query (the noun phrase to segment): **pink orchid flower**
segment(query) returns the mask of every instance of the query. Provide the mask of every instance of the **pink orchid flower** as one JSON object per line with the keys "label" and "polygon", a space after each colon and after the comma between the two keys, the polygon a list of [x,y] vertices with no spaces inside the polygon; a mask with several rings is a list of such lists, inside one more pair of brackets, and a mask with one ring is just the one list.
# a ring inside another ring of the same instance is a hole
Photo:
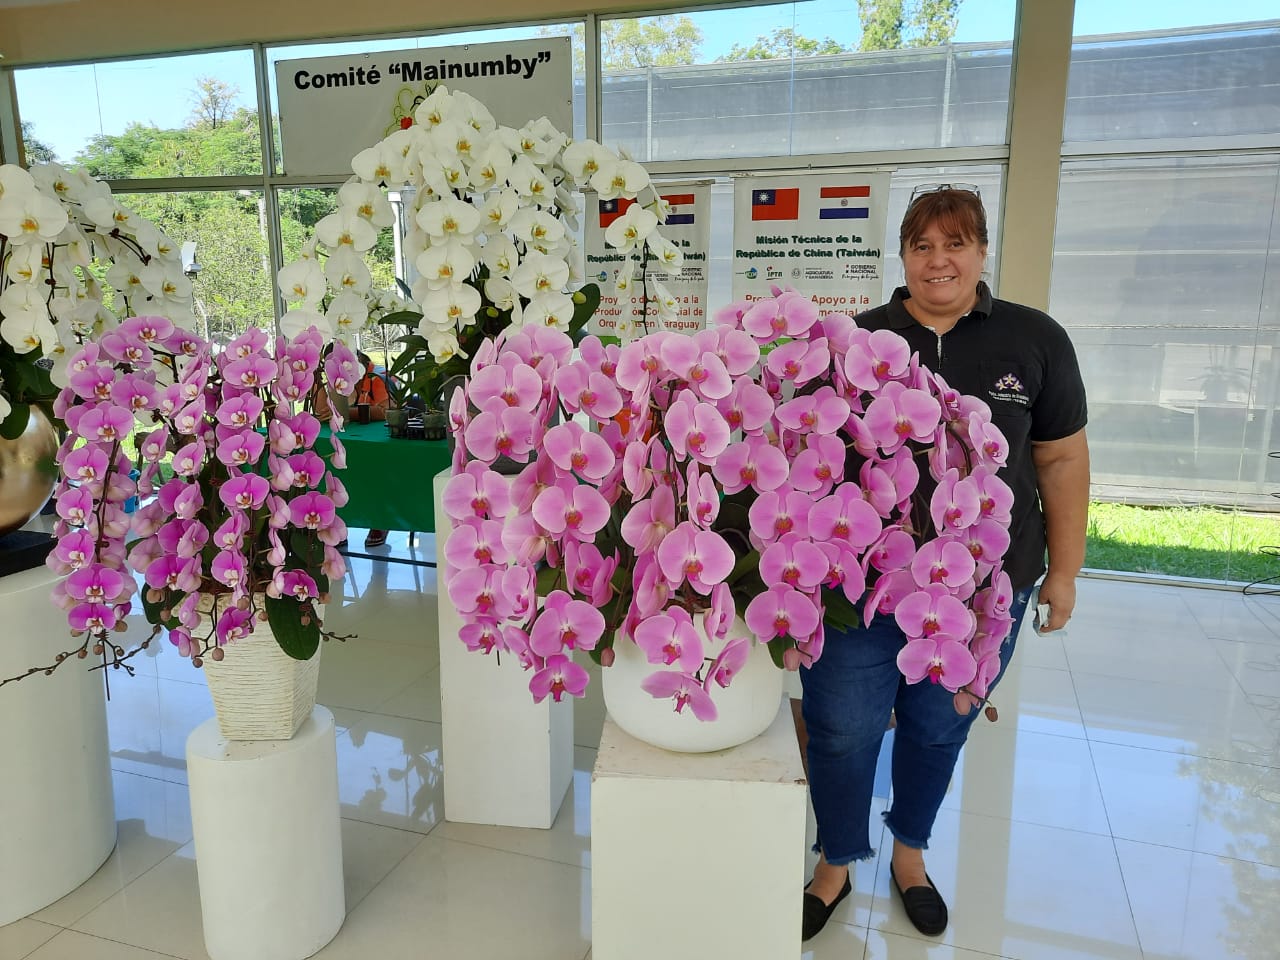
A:
{"label": "pink orchid flower", "polygon": [[728,445],[730,434],[728,424],[714,405],[697,401],[691,392],[681,395],[667,411],[665,422],[667,437],[675,454],[682,459],[688,456],[710,465],[722,454]]}
{"label": "pink orchid flower", "polygon": [[669,671],[660,671],[649,675],[641,683],[642,689],[657,700],[673,699],[675,712],[680,714],[687,705],[697,720],[708,722],[718,719],[718,711],[710,696],[696,678],[688,673]]}
{"label": "pink orchid flower", "polygon": [[203,490],[196,484],[189,484],[173,499],[173,511],[176,516],[183,519],[193,519],[204,506]]}
{"label": "pink orchid flower", "polygon": [[532,511],[534,520],[552,535],[564,534],[582,540],[590,540],[609,520],[609,505],[597,491],[589,486],[565,483],[550,487],[543,491],[534,502]]}
{"label": "pink orchid flower", "polygon": [[491,410],[482,411],[471,421],[465,436],[466,447],[474,456],[490,464],[500,456],[523,460],[533,450],[535,421],[531,413],[518,407],[506,407],[499,411]]}
{"label": "pink orchid flower", "polygon": [[232,509],[245,510],[256,510],[262,505],[270,490],[269,482],[264,478],[255,474],[242,474],[229,480],[219,488],[219,498],[223,504]]}
{"label": "pink orchid flower", "polygon": [[265,445],[265,438],[251,429],[232,435],[218,444],[215,453],[218,460],[230,467],[254,466],[257,462]]}
{"label": "pink orchid flower", "polygon": [[827,561],[828,569],[823,585],[831,589],[841,589],[852,604],[856,603],[866,591],[865,574],[856,554],[844,543],[827,541],[814,544],[822,551]]}
{"label": "pink orchid flower", "polygon": [[582,479],[600,481],[613,469],[615,458],[609,444],[598,434],[586,431],[580,424],[570,421],[551,428],[543,437],[543,448],[554,463],[565,472],[576,472]]}
{"label": "pink orchid flower", "polygon": [[766,360],[766,369],[781,380],[793,383],[798,387],[826,373],[830,369],[831,355],[826,339],[819,338],[812,341],[802,340],[794,340],[774,348],[769,354]]}
{"label": "pink orchid flower", "polygon": [[686,481],[687,508],[691,522],[700,529],[709,530],[719,514],[720,502],[720,495],[710,472],[701,472],[696,461],[690,461],[687,468]]}
{"label": "pink orchid flower", "polygon": [[565,544],[565,573],[571,587],[578,595],[585,597],[597,608],[603,607],[614,595],[611,580],[618,563],[617,555],[605,558],[595,545],[571,540]]}
{"label": "pink orchid flower", "polygon": [[694,338],[682,336],[668,337],[661,343],[660,352],[663,365],[688,386],[696,395],[704,400],[713,401],[729,396],[731,388],[730,374],[720,357]]}
{"label": "pink orchid flower", "polygon": [[510,559],[502,539],[503,525],[498,521],[472,517],[458,522],[445,544],[445,557],[452,568],[459,569],[463,567],[490,564],[505,565]]}
{"label": "pink orchid flower", "polygon": [[63,459],[62,466],[64,474],[68,479],[82,483],[92,483],[102,480],[106,473],[109,463],[107,453],[96,446],[88,445],[74,450]]}
{"label": "pink orchid flower", "polygon": [[494,621],[473,621],[462,626],[459,632],[459,638],[469,651],[489,654],[496,648],[500,650],[505,649],[502,628]]}
{"label": "pink orchid flower", "polygon": [[782,426],[799,433],[833,434],[847,423],[851,410],[847,400],[837,395],[832,388],[824,386],[812,394],[807,394],[781,404],[777,407],[777,419]]}
{"label": "pink orchid flower", "polygon": [[503,570],[495,565],[461,568],[447,579],[446,588],[449,597],[463,617],[492,617],[496,619],[504,619],[509,608],[502,588]]}
{"label": "pink orchid flower", "polygon": [[625,345],[619,355],[616,373],[617,384],[632,395],[644,395],[649,393],[652,385],[664,369],[661,357],[662,344],[671,334],[664,332],[650,334]]}
{"label": "pink orchid flower", "polygon": [[561,368],[556,372],[555,385],[565,409],[572,415],[582,410],[600,422],[616,416],[623,408],[622,395],[612,379],[603,373],[592,369],[584,363],[578,362]]}
{"label": "pink orchid flower", "polygon": [[162,426],[145,436],[139,444],[139,452],[142,459],[148,463],[156,463],[163,458],[167,450],[169,435],[169,430],[167,426]]}
{"label": "pink orchid flower", "polygon": [[215,415],[220,424],[236,429],[251,429],[257,421],[263,410],[264,404],[260,398],[252,394],[243,394],[224,401],[217,407]]}
{"label": "pink orchid flower", "polygon": [[275,573],[271,584],[267,589],[268,595],[277,596],[283,598],[292,598],[300,601],[314,598],[318,596],[318,588],[313,578],[303,570],[282,570]]}
{"label": "pink orchid flower", "polygon": [[214,579],[228,587],[235,589],[243,586],[247,575],[247,570],[244,555],[238,550],[223,550],[218,552],[211,564],[210,571]]}
{"label": "pink orchid flower", "polygon": [[966,529],[955,534],[967,548],[978,564],[992,568],[1001,561],[1010,546],[1011,540],[1009,531],[1007,527],[993,520],[984,518]]}
{"label": "pink orchid flower", "polygon": [[200,583],[200,567],[198,558],[182,558],[172,555],[166,555],[158,558],[148,565],[145,574],[145,581],[147,585],[156,589],[166,588],[186,592],[196,589]]}
{"label": "pink orchid flower", "polygon": [[804,296],[794,292],[787,292],[776,298],[758,301],[743,314],[741,321],[742,329],[753,336],[760,343],[771,343],[782,337],[796,338],[804,334],[817,321],[819,312],[817,305]]}
{"label": "pink orchid flower", "polygon": [[930,503],[930,514],[937,531],[959,531],[968,528],[978,520],[981,510],[979,487],[968,478],[961,478],[958,469],[947,470],[934,491]]}
{"label": "pink orchid flower", "polygon": [[633,580],[634,584],[633,605],[634,613],[639,617],[653,616],[666,607],[672,592],[656,556],[642,553],[637,556]]}
{"label": "pink orchid flower", "polygon": [[995,469],[992,465],[980,464],[974,468],[970,478],[978,488],[980,511],[982,516],[1007,526],[1011,521],[1011,513],[1013,502],[1013,494],[1007,483],[995,475]]}
{"label": "pink orchid flower", "polygon": [[869,625],[877,614],[893,614],[903,598],[919,589],[917,584],[909,569],[898,569],[880,575],[875,584],[864,606],[865,622]]}
{"label": "pink orchid flower", "polygon": [[898,380],[906,375],[911,354],[910,347],[902,337],[890,330],[876,330],[858,342],[851,344],[845,357],[843,369],[848,381],[859,390],[868,391],[874,390],[891,380]]}
{"label": "pink orchid flower", "polygon": [[117,613],[113,605],[94,602],[73,604],[68,611],[68,625],[75,634],[86,632],[100,634],[114,629],[118,621]]}
{"label": "pink orchid flower", "polygon": [[510,507],[509,485],[506,478],[487,468],[484,464],[472,461],[464,471],[451,477],[446,485],[442,499],[446,514],[456,521],[471,517],[498,519],[505,517]]}
{"label": "pink orchid flower", "polygon": [[213,541],[218,550],[239,550],[242,544],[244,536],[248,529],[248,518],[245,512],[236,510],[231,512],[225,521],[218,527],[213,536]]}
{"label": "pink orchid flower", "polygon": [[932,683],[937,684],[954,693],[973,679],[976,673],[976,663],[969,649],[960,642],[941,636],[910,639],[898,654],[897,665],[909,683],[918,683],[927,676]]}
{"label": "pink orchid flower", "polygon": [[296,487],[311,488],[318,487],[325,476],[326,467],[323,460],[313,451],[309,451],[292,455],[287,458],[288,469],[292,475],[292,485]]}
{"label": "pink orchid flower", "polygon": [[634,641],[645,654],[651,664],[676,665],[682,672],[695,673],[703,664],[703,641],[699,631],[694,625],[688,611],[681,607],[672,607],[664,612],[644,619],[634,628],[633,635]]}
{"label": "pink orchid flower", "polygon": [[56,561],[61,567],[59,572],[64,573],[81,568],[93,561],[94,553],[94,537],[86,531],[82,530],[64,534],[57,539],[56,544],[50,555],[50,567]]}
{"label": "pink orchid flower", "polygon": [[827,578],[830,568],[826,555],[818,546],[808,539],[792,534],[787,534],[764,549],[760,555],[759,573],[767,587],[787,585],[808,592],[812,591]]}
{"label": "pink orchid flower", "polygon": [[749,520],[751,533],[762,544],[771,542],[788,533],[795,533],[805,537],[809,535],[809,517],[813,504],[812,498],[786,484],[775,490],[762,492],[749,508]]}
{"label": "pink orchid flower", "polygon": [[290,521],[297,527],[314,530],[329,526],[334,520],[336,516],[335,508],[331,499],[325,495],[314,491],[300,495],[289,503]]}
{"label": "pink orchid flower", "polygon": [[877,540],[881,533],[881,520],[875,508],[863,498],[862,492],[856,484],[849,482],[840,484],[831,494],[815,503],[809,513],[808,520],[809,535],[818,541],[837,541],[855,551],[861,552]]}
{"label": "pink orchid flower", "polygon": [[797,455],[791,465],[789,480],[792,487],[816,497],[825,496],[835,484],[843,480],[846,452],[845,445],[839,437],[828,435],[809,435],[808,446]]}
{"label": "pink orchid flower", "polygon": [[[124,590],[126,583],[126,576],[117,570],[100,564],[89,564],[71,573],[66,580],[66,593],[76,600],[94,603],[114,603]],[[133,584],[130,578],[128,594],[132,592]]]}
{"label": "pink orchid flower", "polygon": [[84,526],[95,507],[94,499],[86,487],[80,487],[70,487],[58,494],[56,498],[56,513],[74,526]]}
{"label": "pink orchid flower", "polygon": [[922,391],[909,389],[896,383],[888,383],[880,395],[869,405],[863,421],[878,446],[887,455],[899,449],[908,438],[923,442],[930,438],[939,421],[941,409],[937,400]]}
{"label": "pink orchid flower", "polygon": [[604,615],[591,604],[573,598],[561,589],[548,594],[542,609],[529,634],[531,649],[540,656],[547,657],[576,649],[593,650],[603,634],[605,627]]}
{"label": "pink orchid flower", "polygon": [[941,583],[954,588],[973,577],[977,562],[963,543],[951,538],[940,538],[922,545],[910,562],[910,569],[917,583],[922,587],[932,584]]}
{"label": "pink orchid flower", "polygon": [[650,455],[649,444],[643,441],[636,440],[627,444],[622,458],[623,484],[634,501],[646,496],[653,485],[653,475],[646,465]]}
{"label": "pink orchid flower", "polygon": [[736,605],[730,588],[727,583],[722,582],[713,586],[710,596],[711,603],[703,615],[703,628],[708,638],[725,639],[736,616]]}
{"label": "pink orchid flower", "polygon": [[718,402],[717,407],[732,430],[741,429],[747,435],[759,434],[769,421],[775,410],[774,400],[764,388],[750,379],[743,378],[736,381],[728,396]]}
{"label": "pink orchid flower", "polygon": [[708,595],[715,584],[724,580],[733,569],[735,558],[733,551],[718,533],[698,529],[687,521],[678,525],[657,547],[656,555],[664,575],[673,588],[686,581],[699,594]]}
{"label": "pink orchid flower", "polygon": [[621,532],[624,541],[634,548],[637,553],[647,553],[655,550],[658,546],[675,527],[676,519],[676,505],[674,491],[668,486],[654,487],[652,497],[636,500],[622,521]]}
{"label": "pink orchid flower", "polygon": [[939,583],[934,583],[903,597],[894,610],[895,621],[908,638],[931,637],[967,642],[974,632],[975,626],[974,618],[964,603],[952,595],[946,587]]}
{"label": "pink orchid flower", "polygon": [[225,382],[239,387],[252,389],[266,386],[275,380],[278,374],[277,364],[265,356],[249,355],[222,365],[222,371]]}
{"label": "pink orchid flower", "polygon": [[751,371],[759,361],[760,355],[759,346],[751,335],[744,331],[730,326],[722,325],[712,329],[701,331],[694,335],[694,339],[704,351],[709,350],[719,358],[731,378],[739,378]]}
{"label": "pink orchid flower", "polygon": [[778,637],[789,636],[793,638],[810,636],[817,627],[820,619],[818,608],[810,597],[789,586],[774,586],[752,599],[745,612],[744,619],[752,633],[757,637],[765,641]]}
{"label": "pink orchid flower", "polygon": [[172,467],[175,474],[180,477],[194,477],[200,470],[203,465],[207,449],[203,440],[194,440],[179,449],[174,455],[172,462]]}
{"label": "pink orchid flower", "polygon": [[1008,454],[1008,443],[1002,432],[991,422],[989,417],[984,418],[978,413],[970,413],[968,420],[968,434],[973,447],[978,451],[985,461],[1002,466],[1006,463]]}
{"label": "pink orchid flower", "polygon": [[729,642],[711,664],[703,688],[709,690],[713,682],[723,689],[729,687],[733,679],[746,663],[749,657],[751,646],[750,638],[743,637]]}
{"label": "pink orchid flower", "polygon": [[135,414],[149,411],[154,405],[156,386],[154,378],[139,374],[126,374],[113,384],[111,391],[111,401],[118,406],[129,410]]}
{"label": "pink orchid flower", "polygon": [[759,492],[776,490],[786,482],[789,472],[786,455],[762,436],[749,436],[745,440],[729,445],[713,465],[713,474],[726,494],[733,494],[749,487]]}
{"label": "pink orchid flower", "polygon": [[525,363],[495,363],[479,371],[472,377],[467,394],[478,409],[489,409],[494,405],[519,408],[531,412],[535,409],[543,397],[544,383],[542,378],[534,368]]}
{"label": "pink orchid flower", "polygon": [[563,655],[558,654],[547,658],[544,665],[533,674],[529,686],[536,703],[541,703],[548,695],[552,696],[555,702],[559,702],[566,692],[574,697],[581,697],[589,680],[589,675],[585,669]]}
{"label": "pink orchid flower", "polygon": [[218,617],[215,629],[216,642],[218,646],[224,646],[237,640],[242,639],[252,634],[254,626],[252,610],[243,610],[233,604],[222,611]]}

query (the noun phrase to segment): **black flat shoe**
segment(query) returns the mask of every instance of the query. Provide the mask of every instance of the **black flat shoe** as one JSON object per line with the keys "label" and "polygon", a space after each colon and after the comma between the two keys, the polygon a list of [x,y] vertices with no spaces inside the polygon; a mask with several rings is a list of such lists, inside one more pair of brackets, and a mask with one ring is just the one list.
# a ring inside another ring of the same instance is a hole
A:
{"label": "black flat shoe", "polygon": [[851,874],[847,874],[845,883],[836,897],[830,904],[824,903],[821,898],[814,894],[804,893],[803,898],[803,917],[802,940],[806,942],[822,930],[841,901],[851,893]]}
{"label": "black flat shoe", "polygon": [[928,936],[937,936],[944,932],[948,923],[948,910],[945,902],[926,873],[927,885],[914,886],[903,890],[899,885],[891,863],[890,872],[892,882],[899,895],[909,919],[918,931]]}

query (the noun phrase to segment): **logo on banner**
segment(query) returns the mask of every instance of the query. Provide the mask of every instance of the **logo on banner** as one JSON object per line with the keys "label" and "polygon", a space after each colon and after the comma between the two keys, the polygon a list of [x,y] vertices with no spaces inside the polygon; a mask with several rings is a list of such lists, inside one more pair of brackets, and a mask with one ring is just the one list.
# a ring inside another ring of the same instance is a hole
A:
{"label": "logo on banner", "polygon": [[751,220],[756,221],[779,221],[799,219],[799,188],[782,188],[753,190],[751,200]]}
{"label": "logo on banner", "polygon": [[866,185],[850,185],[846,186],[833,186],[820,188],[820,219],[868,219],[870,215],[869,207],[856,205],[851,201],[870,197],[870,187]]}
{"label": "logo on banner", "polygon": [[602,229],[607,227],[624,214],[635,201],[631,199],[621,198],[617,198],[610,200],[599,200],[599,225]]}
{"label": "logo on banner", "polygon": [[667,226],[686,225],[691,225],[695,223],[695,216],[693,212],[693,206],[695,202],[694,194],[674,194],[661,196],[670,206],[670,213],[663,224]]}

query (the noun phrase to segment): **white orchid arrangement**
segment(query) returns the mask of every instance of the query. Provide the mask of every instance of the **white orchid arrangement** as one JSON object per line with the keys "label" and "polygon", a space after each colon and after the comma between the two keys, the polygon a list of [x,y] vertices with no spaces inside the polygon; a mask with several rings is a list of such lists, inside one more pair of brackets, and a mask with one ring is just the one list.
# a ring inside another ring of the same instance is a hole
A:
{"label": "white orchid arrangement", "polygon": [[[291,306],[281,324],[286,336],[313,324],[348,342],[372,321],[416,323],[416,334],[403,339],[408,348],[391,372],[411,371],[414,364],[467,370],[465,358],[507,326],[541,325],[569,332],[581,329],[598,303],[599,289],[586,288],[575,234],[580,208],[574,191],[589,189],[601,200],[635,200],[607,228],[606,241],[630,256],[619,273],[619,288],[625,291],[646,259],[654,256],[668,267],[678,266],[683,254],[656,229],[667,212],[642,165],[591,140],[572,141],[543,117],[516,129],[496,123],[488,108],[473,96],[439,86],[416,108],[411,123],[354,156],[353,177],[339,190],[337,211],[319,221],[299,260],[281,269],[279,289]],[[396,222],[388,191],[397,192],[405,206],[404,256],[416,272],[409,289],[413,301],[376,316],[385,295],[372,290],[364,255],[375,245],[379,230]],[[662,291],[655,291],[659,318],[662,314]]]}
{"label": "white orchid arrangement", "polygon": [[26,427],[30,403],[50,407],[59,388],[68,384],[67,367],[79,344],[117,327],[122,318],[142,314],[166,317],[180,327],[192,326],[191,282],[184,275],[178,248],[161,229],[117,201],[108,187],[81,169],[68,170],[56,163],[34,164],[29,171],[14,165],[0,165],[0,435],[15,437]]}

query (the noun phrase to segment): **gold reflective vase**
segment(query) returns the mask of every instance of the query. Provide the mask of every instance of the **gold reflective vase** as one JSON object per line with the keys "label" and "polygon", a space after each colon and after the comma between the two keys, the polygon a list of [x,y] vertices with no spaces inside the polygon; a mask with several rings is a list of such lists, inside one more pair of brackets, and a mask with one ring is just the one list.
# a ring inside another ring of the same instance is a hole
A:
{"label": "gold reflective vase", "polygon": [[57,476],[55,461],[58,445],[56,430],[40,408],[32,405],[26,430],[14,440],[0,438],[0,537],[18,530],[41,510],[54,490]]}

